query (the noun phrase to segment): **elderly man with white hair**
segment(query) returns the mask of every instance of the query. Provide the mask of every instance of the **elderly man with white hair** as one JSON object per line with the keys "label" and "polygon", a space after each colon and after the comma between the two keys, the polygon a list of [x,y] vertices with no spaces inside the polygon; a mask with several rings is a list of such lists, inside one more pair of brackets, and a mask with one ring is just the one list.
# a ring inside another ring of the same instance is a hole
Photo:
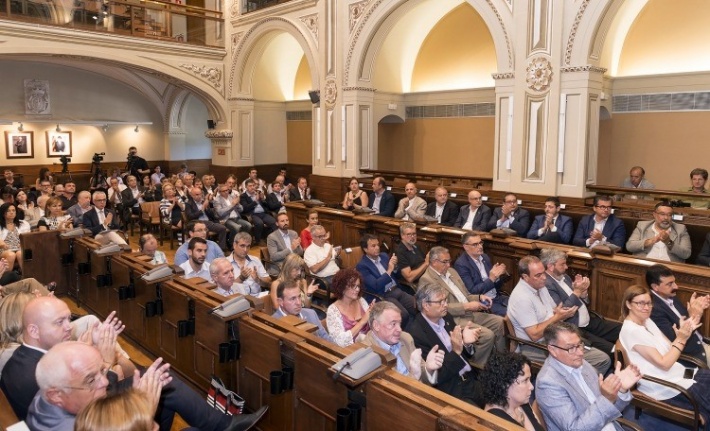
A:
{"label": "elderly man with white hair", "polygon": [[116,231],[120,229],[120,222],[114,211],[106,207],[107,200],[106,195],[103,191],[95,191],[92,196],[94,206],[93,210],[87,211],[83,216],[83,224],[85,228],[90,230],[95,240],[103,244],[114,243],[123,246],[127,246],[126,242]]}

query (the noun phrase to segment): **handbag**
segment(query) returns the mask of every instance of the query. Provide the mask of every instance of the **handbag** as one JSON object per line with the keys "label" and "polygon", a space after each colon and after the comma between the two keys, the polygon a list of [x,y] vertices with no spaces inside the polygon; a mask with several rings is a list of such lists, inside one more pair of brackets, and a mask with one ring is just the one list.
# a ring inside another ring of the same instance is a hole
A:
{"label": "handbag", "polygon": [[212,376],[211,383],[207,396],[207,401],[208,405],[224,414],[233,415],[237,415],[242,413],[245,402],[243,398],[236,393],[226,388],[221,379],[215,376]]}

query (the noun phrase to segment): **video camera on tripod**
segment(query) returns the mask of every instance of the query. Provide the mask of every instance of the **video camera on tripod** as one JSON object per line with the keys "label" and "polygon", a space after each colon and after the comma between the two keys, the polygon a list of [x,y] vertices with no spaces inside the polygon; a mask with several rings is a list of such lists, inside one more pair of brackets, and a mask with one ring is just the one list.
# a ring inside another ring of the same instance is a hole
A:
{"label": "video camera on tripod", "polygon": [[100,153],[94,153],[94,154],[92,158],[92,163],[99,165],[104,159],[105,153],[106,152],[102,152]]}
{"label": "video camera on tripod", "polygon": [[104,160],[105,152],[99,153],[94,153],[92,160],[91,170],[93,173],[92,177],[90,181],[90,190],[103,189],[108,189],[108,184],[105,175],[101,170],[101,162]]}
{"label": "video camera on tripod", "polygon": [[72,162],[71,161],[71,158],[67,157],[66,155],[62,155],[59,159],[59,160],[62,165],[62,173],[67,173],[68,171],[68,163]]}

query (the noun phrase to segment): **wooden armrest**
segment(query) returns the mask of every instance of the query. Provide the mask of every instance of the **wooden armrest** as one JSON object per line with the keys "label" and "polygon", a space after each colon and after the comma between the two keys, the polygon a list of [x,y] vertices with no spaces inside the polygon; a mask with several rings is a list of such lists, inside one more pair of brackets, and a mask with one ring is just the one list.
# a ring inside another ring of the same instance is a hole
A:
{"label": "wooden armrest", "polygon": [[624,430],[637,431],[643,431],[643,429],[633,422],[623,418],[624,417],[619,418],[614,421],[617,422]]}
{"label": "wooden armrest", "polygon": [[681,354],[679,360],[680,361],[682,362],[691,364],[697,366],[695,367],[707,369],[708,367],[707,362],[700,360],[699,359],[689,355],[683,354]]}
{"label": "wooden armrest", "polygon": [[644,375],[641,380],[646,380],[650,382],[656,383],[679,391],[682,395],[688,399],[693,408],[692,409],[694,413],[694,419],[697,424],[701,424],[701,421],[698,404],[693,395],[689,393],[686,389],[681,386],[671,382],[658,378],[652,376]]}

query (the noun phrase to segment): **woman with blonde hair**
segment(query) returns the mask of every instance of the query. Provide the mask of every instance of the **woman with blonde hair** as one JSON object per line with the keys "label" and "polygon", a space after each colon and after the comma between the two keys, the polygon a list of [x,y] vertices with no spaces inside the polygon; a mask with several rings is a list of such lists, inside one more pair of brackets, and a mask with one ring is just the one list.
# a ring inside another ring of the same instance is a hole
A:
{"label": "woman with blonde hair", "polygon": [[65,215],[62,206],[62,202],[60,198],[56,197],[50,197],[45,204],[45,214],[39,221],[37,226],[39,231],[53,230],[72,229],[72,217],[69,215]]}
{"label": "woman with blonde hair", "polygon": [[0,375],[5,365],[12,355],[22,342],[21,336],[23,329],[23,322],[22,317],[23,311],[28,302],[36,296],[31,293],[19,292],[4,297],[0,302]]}
{"label": "woman with blonde hair", "polygon": [[156,406],[144,392],[132,388],[117,394],[113,394],[94,400],[89,404],[77,415],[74,427],[74,431],[155,431],[159,429],[158,425],[153,418]]}
{"label": "woman with blonde hair", "polygon": [[281,271],[277,279],[272,282],[270,290],[270,294],[274,308],[278,310],[277,292],[277,288],[280,283],[286,281],[295,281],[298,285],[301,292],[302,306],[310,309],[312,295],[318,288],[314,280],[309,286],[304,276],[305,262],[297,253],[291,253],[286,258],[282,266]]}

